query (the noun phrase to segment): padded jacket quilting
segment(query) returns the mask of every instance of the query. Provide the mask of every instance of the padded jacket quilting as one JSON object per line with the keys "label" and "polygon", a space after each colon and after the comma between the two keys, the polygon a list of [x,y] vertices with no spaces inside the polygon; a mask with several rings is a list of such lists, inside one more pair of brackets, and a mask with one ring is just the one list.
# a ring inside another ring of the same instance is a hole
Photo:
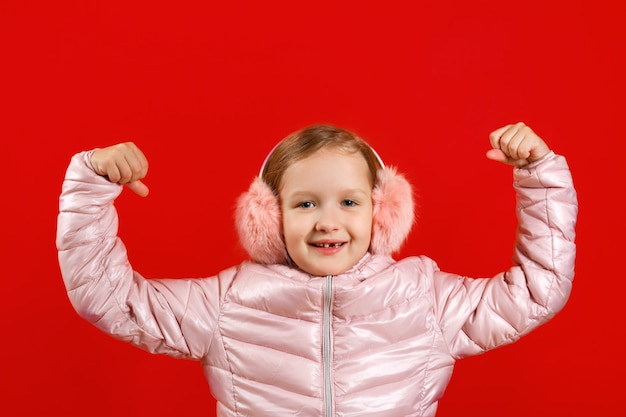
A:
{"label": "padded jacket quilting", "polygon": [[57,245],[61,270],[72,305],[80,315],[106,333],[152,352],[201,361],[220,417],[249,416],[318,416],[365,417],[432,416],[450,378],[455,360],[513,342],[551,318],[567,302],[574,274],[575,247],[576,195],[565,159],[552,153],[537,163],[513,171],[519,223],[512,268],[493,277],[476,279],[440,271],[435,262],[424,256],[396,261],[389,257],[367,254],[353,269],[336,277],[315,277],[285,265],[261,265],[249,261],[222,271],[213,277],[186,279],[145,279],[129,265],[125,247],[117,235],[118,221],[114,203],[122,188],[95,174],[89,166],[89,151],[73,156],[63,184],[57,230]]}

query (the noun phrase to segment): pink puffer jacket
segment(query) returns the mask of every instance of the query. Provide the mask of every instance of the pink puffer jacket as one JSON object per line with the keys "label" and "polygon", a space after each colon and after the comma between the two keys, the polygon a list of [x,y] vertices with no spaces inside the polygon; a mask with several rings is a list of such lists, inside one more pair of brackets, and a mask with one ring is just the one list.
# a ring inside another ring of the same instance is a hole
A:
{"label": "pink puffer jacket", "polygon": [[383,417],[432,416],[450,378],[455,360],[510,343],[550,319],[565,303],[570,293],[574,271],[577,202],[565,158],[552,154],[529,167],[514,170],[520,224],[514,256],[515,267],[490,279],[472,279],[439,271],[435,262],[422,256],[396,261],[388,257],[367,255],[353,269],[337,277],[315,277],[284,265],[263,266],[250,261],[223,271],[215,277],[199,279],[143,279],[129,264],[123,243],[117,236],[117,216],[113,203],[122,188],[93,173],[88,162],[89,152],[73,157],[63,185],[58,222],[57,244],[61,269],[71,302],[79,314],[104,332],[152,352],[200,360],[218,406],[218,416],[290,417],[299,416]]}

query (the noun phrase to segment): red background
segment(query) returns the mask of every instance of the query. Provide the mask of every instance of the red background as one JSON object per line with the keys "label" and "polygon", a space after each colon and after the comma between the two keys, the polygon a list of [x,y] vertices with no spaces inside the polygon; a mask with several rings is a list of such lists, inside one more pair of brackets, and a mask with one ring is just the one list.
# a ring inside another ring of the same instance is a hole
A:
{"label": "red background", "polygon": [[397,165],[416,186],[420,207],[419,221],[400,255],[427,254],[445,270],[476,276],[491,276],[509,265],[515,224],[510,168],[484,159],[489,131],[520,119],[529,124],[558,152],[568,156],[580,197],[577,273],[571,301],[554,320],[512,346],[459,362],[438,416],[624,416],[624,266],[623,178],[625,94],[624,1],[585,1],[318,1],[314,2],[200,1],[1,1],[0,6],[2,193],[1,371],[0,416],[132,416],[212,416],[214,404],[197,363],[150,355],[99,333],[75,314],[67,300],[57,265],[54,241],[58,194],[66,165],[74,152],[133,139],[149,156],[151,195],[144,200],[125,192],[118,201],[122,231],[134,267],[148,277],[208,276],[245,258],[234,234],[232,210],[237,196],[248,187],[267,151],[285,134],[314,122],[328,122],[352,129],[370,141],[389,165]]}

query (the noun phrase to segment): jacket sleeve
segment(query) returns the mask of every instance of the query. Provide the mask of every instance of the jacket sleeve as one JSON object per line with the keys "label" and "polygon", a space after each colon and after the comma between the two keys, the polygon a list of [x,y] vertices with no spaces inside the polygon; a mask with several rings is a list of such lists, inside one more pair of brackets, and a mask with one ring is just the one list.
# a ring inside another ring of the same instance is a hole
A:
{"label": "jacket sleeve", "polygon": [[83,152],[73,157],[67,170],[60,199],[56,241],[60,268],[70,301],[79,315],[106,333],[154,353],[161,353],[183,358],[200,359],[208,351],[216,324],[223,287],[234,274],[226,272],[224,279],[213,278],[201,279],[145,279],[131,268],[123,242],[117,237],[118,219],[113,200],[121,193],[122,187],[98,175],[90,168],[90,152]]}
{"label": "jacket sleeve", "polygon": [[564,307],[571,292],[576,252],[575,242],[575,227],[578,209],[577,198],[568,166],[564,158],[551,152],[541,160],[522,168],[514,168],[514,186],[516,193],[516,208],[518,223],[512,268],[491,278],[474,279],[436,271],[434,283],[436,308],[441,328],[450,349],[451,355],[457,358],[478,354],[490,349],[513,342],[549,320]]}

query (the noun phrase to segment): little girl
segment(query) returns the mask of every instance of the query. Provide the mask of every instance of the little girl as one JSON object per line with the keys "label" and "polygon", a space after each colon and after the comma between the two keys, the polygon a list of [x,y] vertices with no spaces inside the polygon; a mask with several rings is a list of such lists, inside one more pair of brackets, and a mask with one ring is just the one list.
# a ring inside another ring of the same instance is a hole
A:
{"label": "little girl", "polygon": [[132,142],[74,155],[67,172],[60,201],[57,244],[61,269],[71,302],[79,314],[106,333],[152,352],[200,360],[221,417],[246,416],[321,416],[368,417],[433,416],[449,380],[456,360],[513,342],[553,317],[564,306],[570,293],[574,272],[577,201],[566,159],[553,153],[541,138],[521,122],[500,128],[490,135],[491,148],[486,157],[513,165],[519,224],[512,267],[491,278],[474,279],[440,271],[435,262],[421,255],[397,261],[389,256],[400,248],[413,223],[412,191],[405,178],[385,166],[370,146],[350,131],[321,124],[294,133],[278,144],[265,161],[261,175],[240,198],[236,218],[241,241],[252,259],[209,278],[185,279],[145,279],[130,266],[123,243],[116,234],[118,221],[113,202],[124,185],[143,197],[149,192],[141,180],[147,174],[147,159]]}

